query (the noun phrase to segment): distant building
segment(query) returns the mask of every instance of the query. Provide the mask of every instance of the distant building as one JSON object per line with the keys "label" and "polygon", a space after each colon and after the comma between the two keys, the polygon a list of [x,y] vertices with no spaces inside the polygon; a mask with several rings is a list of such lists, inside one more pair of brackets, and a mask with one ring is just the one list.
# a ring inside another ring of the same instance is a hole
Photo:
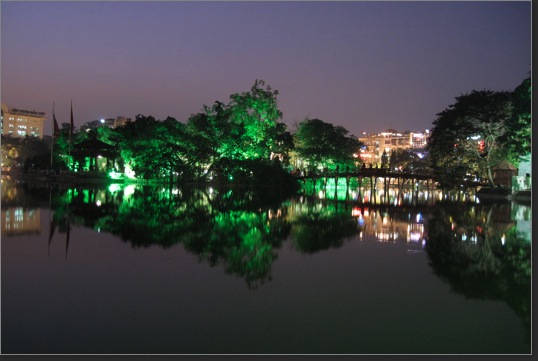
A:
{"label": "distant building", "polygon": [[503,161],[491,170],[493,170],[493,178],[495,186],[501,186],[512,187],[512,177],[516,176],[519,170],[512,164],[507,161]]}
{"label": "distant building", "polygon": [[33,110],[29,110],[16,108],[8,108],[3,102],[1,105],[1,134],[17,137],[33,136],[42,139],[43,137],[44,123],[46,119],[46,113]]}
{"label": "distant building", "polygon": [[114,123],[113,128],[115,128],[123,126],[128,122],[131,121],[131,118],[123,117],[124,116],[119,116],[115,119]]}
{"label": "distant building", "polygon": [[131,121],[131,118],[123,117],[124,116],[119,116],[115,118],[104,118],[85,123],[81,128],[83,130],[87,130],[93,128],[94,128],[105,125],[111,128],[117,128],[123,126],[129,121]]}
{"label": "distant building", "polygon": [[359,156],[363,162],[375,164],[381,162],[381,158],[384,151],[389,155],[393,151],[397,149],[424,149],[427,143],[429,136],[429,130],[420,133],[407,131],[402,133],[390,128],[384,132],[376,134],[368,134],[364,133],[359,139],[364,145],[360,152]]}

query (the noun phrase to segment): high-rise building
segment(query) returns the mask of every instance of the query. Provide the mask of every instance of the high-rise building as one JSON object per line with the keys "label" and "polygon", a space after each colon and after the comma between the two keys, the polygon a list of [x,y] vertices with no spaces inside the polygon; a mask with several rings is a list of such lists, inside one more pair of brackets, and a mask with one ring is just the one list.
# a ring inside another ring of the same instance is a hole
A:
{"label": "high-rise building", "polygon": [[42,139],[43,137],[44,123],[47,118],[45,112],[15,108],[8,108],[3,102],[1,105],[1,134],[6,135],[10,135],[16,137],[33,136]]}

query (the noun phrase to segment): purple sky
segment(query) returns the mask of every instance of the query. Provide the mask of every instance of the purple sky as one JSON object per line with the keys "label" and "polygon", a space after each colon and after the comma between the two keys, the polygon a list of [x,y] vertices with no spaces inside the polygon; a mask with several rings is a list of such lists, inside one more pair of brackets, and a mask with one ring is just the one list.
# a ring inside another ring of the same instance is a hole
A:
{"label": "purple sky", "polygon": [[[285,123],[294,131],[294,124],[309,117],[344,126],[355,136],[363,131],[378,132],[388,129],[419,131],[429,128],[438,113],[454,102],[455,97],[475,89],[514,90],[531,71],[531,1],[435,2],[70,2],[1,2],[1,91],[2,101],[9,106],[44,111],[50,116],[54,100],[56,117],[60,123],[69,121],[70,103],[72,99],[76,127],[95,119],[142,114],[161,119],[171,116],[183,122],[191,115],[217,100],[227,103],[231,93],[248,91],[256,79],[261,79],[279,91],[278,103]],[[50,122],[45,133],[50,134]]]}

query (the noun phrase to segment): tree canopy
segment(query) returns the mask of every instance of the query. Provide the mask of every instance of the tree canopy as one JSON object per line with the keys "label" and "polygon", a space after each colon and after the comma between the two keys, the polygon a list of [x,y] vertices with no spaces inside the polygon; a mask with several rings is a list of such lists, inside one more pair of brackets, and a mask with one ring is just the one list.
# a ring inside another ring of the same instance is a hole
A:
{"label": "tree canopy", "polygon": [[430,155],[431,165],[441,182],[442,187],[454,187],[467,178],[477,177],[485,180],[493,186],[492,169],[501,162],[506,160],[517,166],[521,157],[531,153],[531,125],[532,121],[531,110],[531,77],[529,76],[511,92],[486,90],[478,91],[474,90],[469,93],[456,97],[456,102],[437,115],[427,147]]}
{"label": "tree canopy", "polygon": [[341,126],[336,126],[318,119],[307,119],[299,124],[298,128],[293,137],[295,145],[295,150],[299,157],[303,158],[311,169],[321,166],[329,168],[334,168],[338,166],[351,166],[355,165],[355,159],[352,155],[358,153],[361,144],[356,137],[348,135],[349,131]]}
{"label": "tree canopy", "polygon": [[531,104],[532,96],[531,79],[529,75],[519,86],[515,88],[512,94],[513,110],[512,116],[506,122],[506,131],[500,136],[499,140],[502,144],[509,161],[516,165],[518,164],[520,156],[531,153],[531,133],[532,127]]}
{"label": "tree canopy", "polygon": [[506,157],[503,151],[503,137],[507,137],[510,121],[514,113],[514,107],[511,92],[485,90],[473,92],[456,97],[456,102],[437,115],[427,148],[431,156],[433,169],[446,186],[452,186],[459,183],[467,177],[475,175],[488,180],[489,184],[493,186],[492,168]]}

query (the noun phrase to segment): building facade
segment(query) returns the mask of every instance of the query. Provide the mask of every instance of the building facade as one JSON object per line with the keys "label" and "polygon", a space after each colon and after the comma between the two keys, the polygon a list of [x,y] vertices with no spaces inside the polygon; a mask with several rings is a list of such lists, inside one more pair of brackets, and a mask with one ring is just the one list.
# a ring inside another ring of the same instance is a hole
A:
{"label": "building facade", "polygon": [[2,134],[6,135],[10,135],[14,137],[23,137],[27,136],[36,137],[43,139],[43,132],[45,120],[47,120],[45,112],[15,108],[9,108],[2,102]]}
{"label": "building facade", "polygon": [[364,163],[371,164],[379,164],[381,161],[381,157],[385,151],[389,156],[392,151],[399,149],[424,149],[427,143],[429,135],[429,130],[425,130],[424,132],[413,132],[407,131],[402,133],[392,129],[390,129],[384,132],[376,134],[369,134],[363,133],[363,137],[359,137],[359,141],[364,144],[359,155],[358,155]]}
{"label": "building facade", "polygon": [[1,105],[1,134],[6,135],[10,135],[14,137],[34,136],[43,139],[44,124],[47,118],[45,112],[15,108],[8,108],[3,102]]}

